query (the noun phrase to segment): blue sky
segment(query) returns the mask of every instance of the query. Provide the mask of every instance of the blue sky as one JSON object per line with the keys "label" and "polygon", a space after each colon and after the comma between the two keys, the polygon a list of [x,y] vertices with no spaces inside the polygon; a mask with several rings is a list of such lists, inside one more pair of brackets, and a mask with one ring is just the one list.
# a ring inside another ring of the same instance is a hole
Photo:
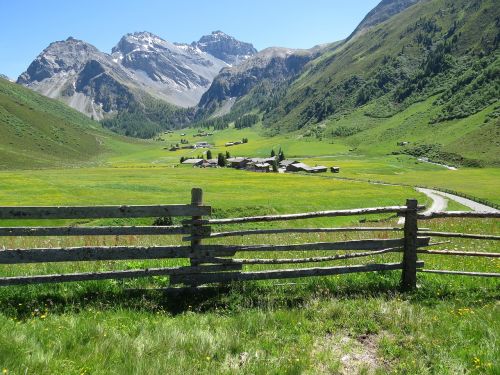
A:
{"label": "blue sky", "polygon": [[315,45],[340,40],[349,35],[366,14],[377,4],[380,0],[356,0],[352,1],[338,0],[222,0],[214,1],[192,0],[135,0],[0,0],[2,19],[0,23],[0,72],[15,79],[49,43],[72,36],[89,42],[104,52],[109,52],[125,33],[137,31],[150,31],[165,39],[175,42],[191,42],[215,30],[221,30],[243,41],[251,42],[259,50],[271,46],[279,46],[297,48],[309,48]]}

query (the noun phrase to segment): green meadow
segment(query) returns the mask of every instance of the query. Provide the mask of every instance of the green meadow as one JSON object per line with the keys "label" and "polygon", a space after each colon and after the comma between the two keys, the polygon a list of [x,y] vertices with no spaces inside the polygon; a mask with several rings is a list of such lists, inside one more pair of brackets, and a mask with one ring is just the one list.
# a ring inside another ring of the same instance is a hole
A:
{"label": "green meadow", "polygon": [[[0,370],[5,374],[172,374],[193,373],[216,374],[358,374],[499,374],[499,285],[496,279],[418,274],[419,288],[415,293],[399,293],[399,271],[294,280],[252,282],[198,292],[164,293],[169,277],[84,282],[34,286],[0,288]],[[268,138],[259,125],[244,130],[226,129],[207,137],[193,137],[199,129],[184,129],[160,135],[156,140],[133,140],[115,136],[101,129],[91,130],[96,137],[89,145],[84,137],[76,153],[68,153],[62,139],[49,163],[28,159],[0,171],[0,205],[72,205],[189,203],[191,187],[203,187],[205,202],[214,208],[213,217],[230,217],[404,204],[407,198],[417,198],[423,205],[431,202],[412,188],[413,184],[451,189],[499,203],[497,167],[449,169],[421,162],[407,155],[392,155],[396,137],[373,153],[353,144],[354,140],[312,136],[297,132]],[[167,151],[183,139],[213,143],[212,154],[229,152],[234,156],[265,156],[281,148],[287,156],[313,165],[340,166],[341,174],[263,174],[227,169],[199,169],[179,165],[179,158],[201,156],[206,149]],[[82,237],[0,238],[0,249],[41,247],[181,244],[181,236],[86,236]],[[0,266],[0,276],[46,274],[187,265],[187,259],[173,260],[90,262]],[[210,240],[220,244],[293,243],[395,237],[395,232],[275,235]],[[397,218],[391,215],[359,216],[278,223],[237,225],[233,228],[333,226],[396,226]],[[423,255],[426,268],[491,272],[500,271],[498,259]],[[419,224],[435,230],[499,234],[497,219],[441,219]],[[1,226],[54,225],[152,224],[153,219],[109,220],[3,221]],[[453,240],[435,247],[441,249],[499,252],[494,241]],[[326,266],[399,261],[402,254],[394,253],[360,259],[326,262]],[[226,148],[224,143],[248,138],[248,143]],[[301,251],[279,254],[287,258],[305,256]],[[87,147],[93,155],[84,161],[78,157]],[[452,202],[447,209],[464,209],[461,205]],[[273,255],[259,252],[250,256],[264,258]],[[264,266],[245,266],[245,270],[260,270]],[[367,180],[404,185],[371,184]],[[319,250],[308,255],[327,255]],[[47,145],[40,155],[52,149]],[[215,227],[216,232],[230,228]],[[279,265],[274,268],[296,267]]]}

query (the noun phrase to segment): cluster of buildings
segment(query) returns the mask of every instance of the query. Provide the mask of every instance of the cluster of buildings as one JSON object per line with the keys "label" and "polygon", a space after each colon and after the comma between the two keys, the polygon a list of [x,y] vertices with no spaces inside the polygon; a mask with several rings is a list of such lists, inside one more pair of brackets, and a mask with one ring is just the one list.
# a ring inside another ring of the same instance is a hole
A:
{"label": "cluster of buildings", "polygon": [[[301,162],[292,160],[284,160],[277,162],[276,157],[262,158],[233,157],[227,159],[227,167],[236,169],[267,173],[273,172],[273,163],[276,163],[278,171],[282,173],[287,172],[296,172],[319,173],[327,172],[328,168],[324,166],[310,166]],[[206,160],[202,159],[187,159],[182,162],[182,164],[203,168],[212,167],[218,167],[218,159],[210,159]],[[331,171],[334,173],[338,173],[340,171],[339,167],[331,167]]]}
{"label": "cluster of buildings", "polygon": [[209,148],[213,147],[207,142],[202,142],[204,141],[200,142],[197,142],[193,144],[181,146],[176,145],[169,148],[169,151],[176,151],[182,149],[194,149],[205,148]]}

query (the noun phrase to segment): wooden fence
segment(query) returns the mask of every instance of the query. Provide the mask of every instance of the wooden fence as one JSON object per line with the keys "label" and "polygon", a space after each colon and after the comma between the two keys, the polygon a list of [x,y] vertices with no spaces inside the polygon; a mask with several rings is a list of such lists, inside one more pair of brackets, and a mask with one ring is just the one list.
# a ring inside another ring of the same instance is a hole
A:
{"label": "wooden fence", "polygon": [[[418,220],[439,217],[499,217],[499,214],[481,214],[466,212],[436,213],[431,216],[418,215],[418,211],[425,207],[418,205],[416,200],[408,200],[406,206],[397,206],[312,212],[295,214],[216,219],[207,219],[211,214],[211,207],[203,204],[202,189],[193,188],[191,204],[177,205],[69,207],[0,207],[0,219],[71,219],[161,217],[187,217],[181,225],[161,226],[26,227],[0,227],[0,236],[83,236],[106,235],[183,235],[184,244],[172,246],[93,246],[62,248],[0,249],[0,264],[97,261],[178,258],[189,258],[190,266],[48,275],[0,277],[0,286],[93,280],[133,278],[168,275],[171,285],[197,286],[205,284],[252,280],[280,279],[392,270],[402,270],[401,286],[404,291],[416,288],[417,272],[431,272],[480,276],[500,276],[497,274],[423,269],[423,262],[417,259],[418,254],[437,254],[442,255],[499,257],[497,253],[464,252],[424,249],[435,244],[430,242],[431,237],[453,237],[486,240],[499,240],[500,236],[436,232],[418,228]],[[364,227],[259,229],[213,232],[211,226],[307,219],[325,217],[368,215],[390,213],[405,216],[405,227]],[[368,232],[402,232],[402,237],[391,239],[369,239],[333,242],[302,243],[281,245],[268,244],[248,245],[226,245],[204,244],[202,240],[226,237],[299,233]],[[269,269],[258,271],[243,271],[243,265],[307,264],[365,257],[395,252],[402,253],[402,261],[395,263],[377,263],[356,265],[282,269]],[[270,252],[274,255],[286,251],[319,251],[329,252],[346,251],[342,254],[296,258],[234,258],[237,253]]]}

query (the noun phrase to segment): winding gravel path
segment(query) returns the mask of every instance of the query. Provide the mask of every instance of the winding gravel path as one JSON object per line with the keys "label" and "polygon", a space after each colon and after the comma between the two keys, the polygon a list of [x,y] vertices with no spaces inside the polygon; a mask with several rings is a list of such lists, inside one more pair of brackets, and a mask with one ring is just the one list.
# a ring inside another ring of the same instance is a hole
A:
{"label": "winding gravel path", "polygon": [[[426,195],[432,199],[432,205],[422,214],[429,214],[433,212],[440,211],[445,211],[447,207],[449,200],[452,200],[469,208],[473,211],[480,212],[499,212],[499,210],[489,206],[476,202],[472,200],[448,193],[442,192],[436,190],[424,188],[414,188],[418,191]],[[398,220],[398,224],[404,224],[404,217],[402,217]]]}

